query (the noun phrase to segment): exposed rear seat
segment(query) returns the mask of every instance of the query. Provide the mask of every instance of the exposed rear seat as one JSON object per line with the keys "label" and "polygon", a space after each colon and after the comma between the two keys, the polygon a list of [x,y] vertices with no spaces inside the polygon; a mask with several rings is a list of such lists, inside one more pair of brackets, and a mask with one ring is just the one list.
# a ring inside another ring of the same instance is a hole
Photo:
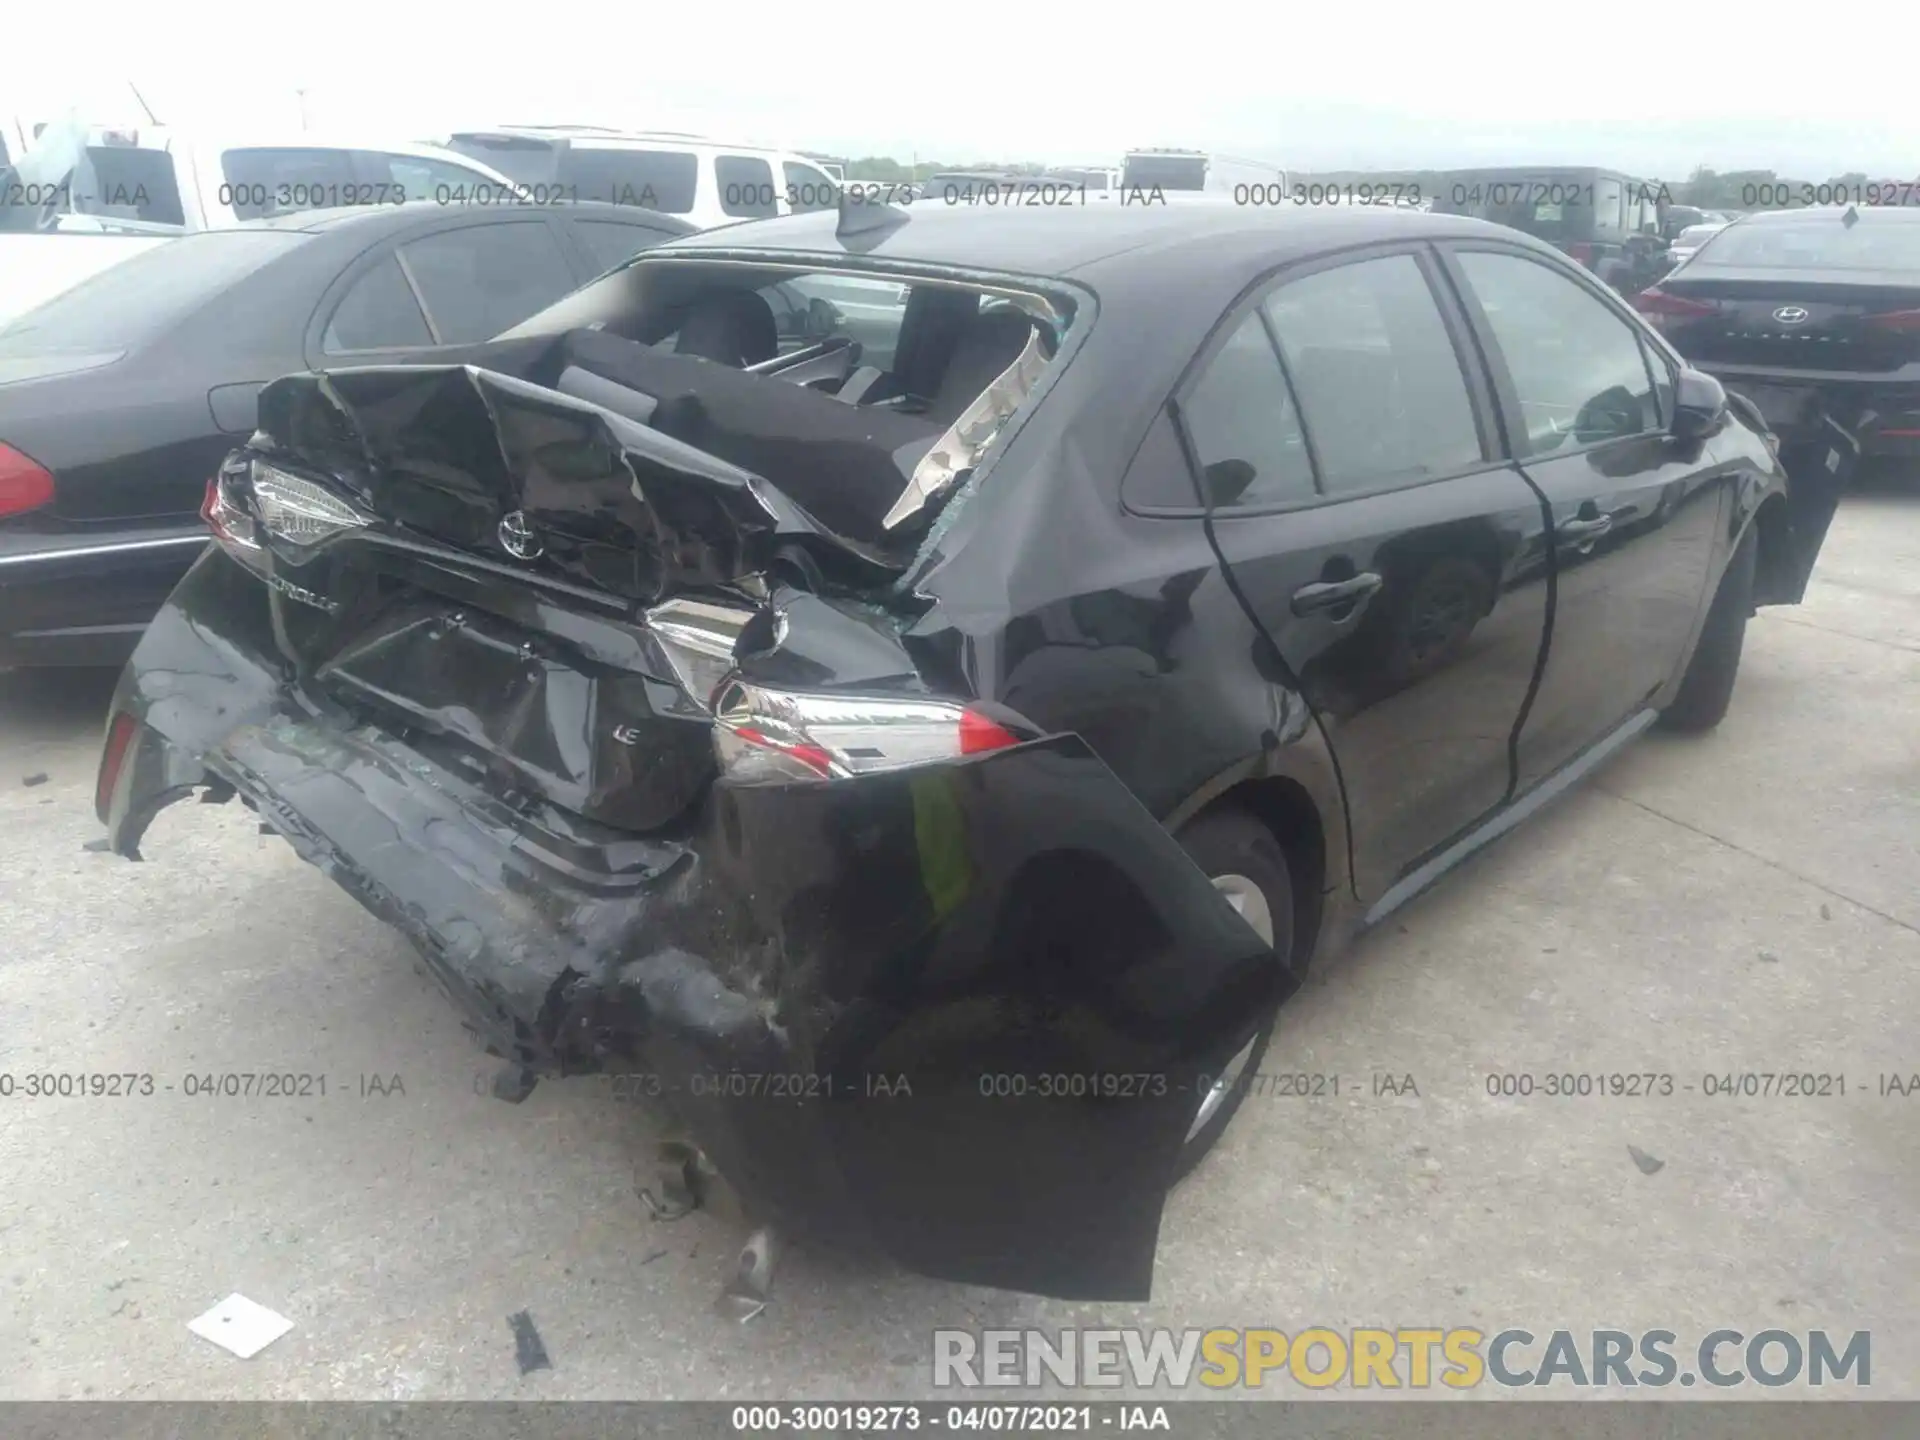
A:
{"label": "exposed rear seat", "polygon": [[945,427],[930,418],[851,406],[824,394],[694,357],[665,353],[605,332],[581,329],[567,333],[560,344],[558,389],[645,423],[670,436],[767,478],[831,530],[852,539],[876,543],[887,538],[880,522],[901,493],[914,467]]}

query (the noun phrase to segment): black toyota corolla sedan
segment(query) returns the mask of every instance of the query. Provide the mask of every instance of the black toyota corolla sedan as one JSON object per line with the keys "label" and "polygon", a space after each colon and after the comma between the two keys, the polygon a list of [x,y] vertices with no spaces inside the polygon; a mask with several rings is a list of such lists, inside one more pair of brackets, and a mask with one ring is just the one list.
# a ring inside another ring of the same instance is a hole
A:
{"label": "black toyota corolla sedan", "polygon": [[[1800,599],[1836,496],[1826,454],[1780,454],[1755,409],[1688,367],[1608,287],[1545,244],[1477,220],[1354,208],[1303,214],[1186,206],[1012,212],[919,206],[784,218],[666,244],[573,294],[459,365],[359,367],[281,378],[260,397],[260,429],[222,465],[206,506],[216,538],[149,628],[116,693],[96,793],[113,849],[130,858],[156,809],[193,791],[243,800],[303,856],[411,938],[520,1095],[536,1076],[611,1070],[639,1081],[759,1219],[791,1230],[870,1242],[929,1275],[1079,1298],[1146,1296],[1165,1194],[1222,1133],[1303,970],[1549,800],[1651,724],[1706,730],[1726,711],[1751,609]],[[740,365],[770,328],[770,287],[830,283],[843,327],[812,345]]]}
{"label": "black toyota corolla sedan", "polygon": [[683,220],[630,206],[583,204],[549,209],[507,205],[457,207],[422,203],[293,214],[188,236],[134,256],[0,328],[0,665],[120,665],[147,622],[209,540],[198,512],[210,474],[254,426],[256,396],[276,376],[312,366],[459,358],[461,346],[488,339],[647,246],[692,231]]}

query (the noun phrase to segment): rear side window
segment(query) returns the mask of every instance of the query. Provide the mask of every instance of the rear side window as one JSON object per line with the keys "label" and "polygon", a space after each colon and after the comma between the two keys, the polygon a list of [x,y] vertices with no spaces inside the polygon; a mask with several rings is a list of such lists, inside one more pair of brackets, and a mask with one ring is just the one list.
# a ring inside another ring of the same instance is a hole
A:
{"label": "rear side window", "polygon": [[1485,315],[1514,385],[1531,454],[1544,454],[1659,429],[1661,408],[1641,341],[1625,320],[1573,280],[1544,265],[1508,253],[1459,252],[1458,261]]}
{"label": "rear side window", "polygon": [[534,220],[459,228],[426,237],[403,246],[401,252],[443,345],[486,340],[520,322],[574,288],[574,279],[558,240],[545,222]]}
{"label": "rear side window", "polygon": [[573,225],[576,233],[588,250],[596,276],[612,269],[642,250],[659,243],[669,237],[658,230],[638,225],[627,225],[612,221],[574,220]]}
{"label": "rear side window", "polygon": [[323,335],[322,346],[327,353],[428,346],[433,342],[421,311],[395,256],[388,254],[354,283],[331,316]]}
{"label": "rear side window", "polygon": [[782,169],[786,188],[786,199],[791,210],[797,213],[833,209],[838,206],[841,196],[840,187],[824,172],[807,165],[784,161]]}
{"label": "rear side window", "polygon": [[1461,367],[1428,284],[1412,256],[1397,255],[1331,268],[1283,285],[1265,300],[1319,464],[1322,483],[1328,494],[1363,492],[1459,472],[1484,457]]}
{"label": "rear side window", "polygon": [[474,195],[477,189],[483,197],[500,187],[477,172],[454,162],[390,152],[360,151],[355,156],[363,181],[376,188],[356,198],[377,204],[396,203],[403,197],[406,201],[435,200],[445,203],[460,203]]}
{"label": "rear side window", "polygon": [[1311,499],[1316,494],[1311,463],[1301,426],[1276,354],[1257,311],[1246,315],[1179,405],[1180,418],[1201,471],[1202,490],[1214,508],[1271,506]]}
{"label": "rear side window", "polygon": [[561,158],[557,180],[572,189],[571,199],[631,205],[677,215],[689,213],[695,207],[698,184],[698,159],[692,152],[622,148],[570,148]]}
{"label": "rear side window", "polygon": [[258,148],[229,150],[222,155],[222,169],[227,183],[220,197],[230,204],[240,220],[335,206],[352,198],[356,179],[351,152],[337,149],[309,148]]}
{"label": "rear side window", "polygon": [[731,217],[767,217],[778,213],[771,167],[764,159],[721,154],[714,160],[722,212]]}
{"label": "rear side window", "polygon": [[91,146],[86,150],[87,162],[74,176],[71,207],[75,213],[184,226],[183,208],[170,152],[126,146]]}

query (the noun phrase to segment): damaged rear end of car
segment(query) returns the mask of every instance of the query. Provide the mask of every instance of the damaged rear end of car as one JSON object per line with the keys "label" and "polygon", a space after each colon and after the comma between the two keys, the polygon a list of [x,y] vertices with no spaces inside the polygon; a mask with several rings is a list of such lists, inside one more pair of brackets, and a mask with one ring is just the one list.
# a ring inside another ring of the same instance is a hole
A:
{"label": "damaged rear end of car", "polygon": [[[146,633],[115,694],[95,799],[115,851],[133,859],[156,811],[185,796],[240,800],[368,909],[406,934],[518,1095],[539,1075],[634,1074],[764,1224],[880,1248],[936,1277],[1091,1299],[1146,1295],[1164,1195],[1197,1101],[1252,1015],[1276,1005],[1291,979],[1159,824],[1087,746],[972,694],[963,667],[915,641],[915,622],[935,603],[904,582],[948,513],[982,481],[1062,356],[1072,298],[916,275],[920,325],[877,367],[838,334],[753,358],[758,311],[738,299],[793,275],[680,257],[652,262],[657,303],[622,325],[503,337],[477,365],[356,369],[285,377],[262,393],[258,432],[210,481],[203,513],[215,539]],[[920,335],[946,336],[938,383],[913,372]]]}

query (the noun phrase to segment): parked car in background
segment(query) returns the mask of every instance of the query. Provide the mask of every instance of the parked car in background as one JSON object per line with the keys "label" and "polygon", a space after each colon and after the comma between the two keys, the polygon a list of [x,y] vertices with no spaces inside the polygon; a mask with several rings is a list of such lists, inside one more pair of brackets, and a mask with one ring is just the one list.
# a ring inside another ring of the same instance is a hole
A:
{"label": "parked car in background", "polygon": [[1264,162],[1238,159],[1200,151],[1173,149],[1142,149],[1128,152],[1123,159],[1120,184],[1123,189],[1171,192],[1208,191],[1229,194],[1238,186],[1277,187],[1275,194],[1285,195],[1290,181],[1284,168]]}
{"label": "parked car in background", "polygon": [[[1046,214],[922,206],[770,220],[648,251],[451,365],[358,367],[280,379],[260,397],[260,429],[222,465],[207,506],[216,537],[146,633],[115,694],[95,794],[112,850],[132,857],[155,810],[190,793],[243,801],[350,894],[411,937],[523,1099],[538,1074],[633,1073],[762,1223],[871,1243],[928,1275],[1088,1300],[1145,1298],[1167,1190],[1203,1158],[1236,1112],[1301,971],[1530,815],[1653,723],[1699,732],[1726,713],[1752,606],[1798,601],[1820,545],[1788,507],[1832,502],[1828,470],[1784,471],[1757,416],[1684,361],[1599,280],[1544,243],[1493,224],[1385,208],[1063,207]],[[769,286],[896,285],[891,332],[775,353]]]}
{"label": "parked car in background", "polygon": [[1690,226],[1679,231],[1667,248],[1664,258],[1670,268],[1677,267],[1692,257],[1706,241],[1726,227],[1727,221],[1711,221]]}
{"label": "parked car in background", "polygon": [[180,234],[273,215],[337,207],[389,207],[416,200],[441,200],[484,186],[498,191],[507,178],[484,164],[435,146],[362,137],[312,134],[214,136],[157,126],[117,129],[91,127],[73,165],[43,210],[41,230],[75,219],[110,225],[129,232]]}
{"label": "parked car in background", "polygon": [[56,122],[28,140],[16,121],[16,146],[6,148],[0,163],[0,324],[94,274],[171,238],[161,233],[142,233],[139,226],[122,227],[97,217],[62,212],[70,175],[85,154],[85,129],[76,122]]}
{"label": "parked car in background", "polygon": [[460,131],[447,136],[446,147],[506,174],[521,185],[531,187],[542,203],[575,200],[634,205],[679,217],[703,229],[743,219],[838,208],[841,184],[816,162],[794,152],[672,132],[623,131],[591,126],[505,126],[493,129]]}
{"label": "parked car in background", "polygon": [[1688,360],[1749,397],[1782,435],[1820,434],[1831,421],[1859,439],[1862,455],[1920,458],[1920,211],[1896,207],[1819,207],[1749,214],[1707,238],[1686,265],[1636,297],[1634,304]]}
{"label": "parked car in background", "polygon": [[1637,292],[1663,272],[1665,200],[1662,186],[1618,172],[1590,167],[1502,167],[1447,171],[1431,207],[1433,213],[1470,216],[1499,223],[1543,240],[1566,253],[1624,295]]}
{"label": "parked car in background", "polygon": [[327,365],[439,361],[478,344],[648,245],[688,232],[685,222],[625,206],[461,209],[417,202],[405,206],[300,213],[181,237],[95,276],[0,328],[0,665],[118,664],[208,539],[199,510],[220,459],[254,429],[256,395],[278,375]]}

